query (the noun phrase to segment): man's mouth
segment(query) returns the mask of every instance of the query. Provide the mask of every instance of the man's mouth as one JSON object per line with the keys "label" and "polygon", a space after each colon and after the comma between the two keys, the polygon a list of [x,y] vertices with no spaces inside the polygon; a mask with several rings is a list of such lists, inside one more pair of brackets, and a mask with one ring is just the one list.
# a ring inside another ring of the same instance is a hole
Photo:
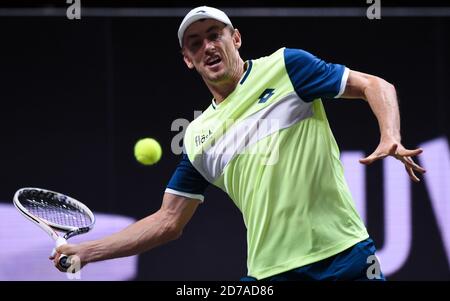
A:
{"label": "man's mouth", "polygon": [[220,63],[221,62],[221,58],[218,56],[215,56],[211,57],[207,59],[205,64],[210,67],[212,67]]}

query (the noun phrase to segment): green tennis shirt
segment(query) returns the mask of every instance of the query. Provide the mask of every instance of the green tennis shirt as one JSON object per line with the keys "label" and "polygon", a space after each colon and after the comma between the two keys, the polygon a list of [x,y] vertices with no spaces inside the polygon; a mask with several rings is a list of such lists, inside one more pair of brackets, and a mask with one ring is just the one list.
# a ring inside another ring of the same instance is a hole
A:
{"label": "green tennis shirt", "polygon": [[209,182],[227,193],[242,213],[247,230],[248,255],[247,259],[248,275],[261,279],[330,257],[367,238],[368,234],[364,225],[356,210],[344,177],[343,168],[339,159],[340,153],[328,123],[321,98],[337,98],[343,93],[349,70],[342,65],[326,63],[306,51],[282,48],[271,55],[246,62],[246,71],[234,91],[218,105],[214,102],[196,119],[187,128],[184,139],[185,155],[167,187],[166,192],[203,200],[203,191]]}

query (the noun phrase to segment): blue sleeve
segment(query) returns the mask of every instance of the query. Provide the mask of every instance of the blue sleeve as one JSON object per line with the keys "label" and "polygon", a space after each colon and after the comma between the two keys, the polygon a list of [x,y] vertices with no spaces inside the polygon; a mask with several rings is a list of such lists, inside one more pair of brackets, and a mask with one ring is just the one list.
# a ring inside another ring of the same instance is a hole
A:
{"label": "blue sleeve", "polygon": [[348,72],[346,74],[344,65],[327,63],[308,52],[303,50],[286,48],[284,51],[285,65],[291,81],[294,87],[296,92],[302,100],[309,102],[315,99],[324,97],[329,98],[338,97],[342,93],[346,83]]}
{"label": "blue sleeve", "polygon": [[183,153],[182,159],[179,163],[168,184],[165,192],[188,197],[196,199],[203,201],[204,197],[204,193],[209,183],[195,168],[190,161],[187,155]]}

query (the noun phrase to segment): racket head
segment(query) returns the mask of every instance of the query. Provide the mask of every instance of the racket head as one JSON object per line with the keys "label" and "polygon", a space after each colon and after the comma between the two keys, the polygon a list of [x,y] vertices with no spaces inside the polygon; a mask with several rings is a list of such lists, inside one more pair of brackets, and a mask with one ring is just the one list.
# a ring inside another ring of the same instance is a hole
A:
{"label": "racket head", "polygon": [[93,227],[95,223],[95,217],[91,210],[85,205],[79,201],[69,196],[50,190],[39,188],[26,187],[16,191],[13,202],[17,209],[27,218],[39,224],[43,222],[53,229],[66,232],[65,239],[83,233],[90,231]]}

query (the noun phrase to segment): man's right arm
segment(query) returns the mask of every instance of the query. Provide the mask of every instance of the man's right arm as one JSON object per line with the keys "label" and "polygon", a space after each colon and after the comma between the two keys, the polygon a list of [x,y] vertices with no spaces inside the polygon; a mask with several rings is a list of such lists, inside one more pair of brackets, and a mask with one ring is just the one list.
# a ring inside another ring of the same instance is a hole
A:
{"label": "man's right arm", "polygon": [[140,220],[121,231],[106,237],[98,240],[85,242],[77,245],[67,244],[57,248],[57,255],[54,259],[55,265],[58,262],[59,254],[76,255],[80,259],[81,267],[89,263],[109,259],[134,255],[144,252],[180,237],[185,226],[193,215],[200,202],[199,200],[165,192],[161,208],[153,214]]}

